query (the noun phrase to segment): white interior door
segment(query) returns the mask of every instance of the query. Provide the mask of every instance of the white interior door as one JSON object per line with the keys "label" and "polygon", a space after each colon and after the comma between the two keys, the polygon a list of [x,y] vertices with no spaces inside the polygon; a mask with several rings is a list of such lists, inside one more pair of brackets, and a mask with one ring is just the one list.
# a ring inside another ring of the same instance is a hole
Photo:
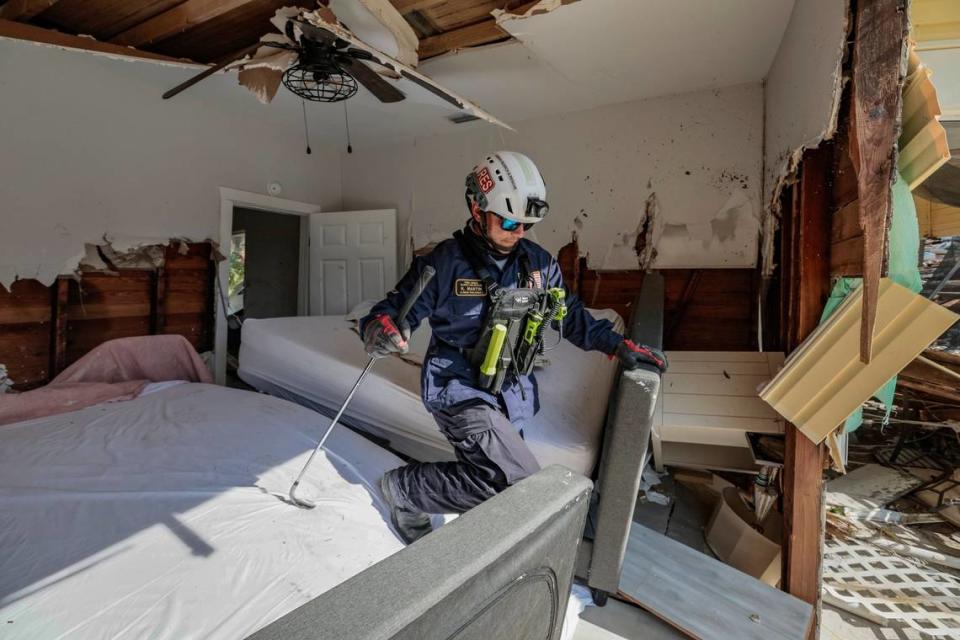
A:
{"label": "white interior door", "polygon": [[380,300],[397,279],[396,210],[378,210],[320,213],[310,215],[310,269],[309,302],[310,315],[344,315],[363,300]]}

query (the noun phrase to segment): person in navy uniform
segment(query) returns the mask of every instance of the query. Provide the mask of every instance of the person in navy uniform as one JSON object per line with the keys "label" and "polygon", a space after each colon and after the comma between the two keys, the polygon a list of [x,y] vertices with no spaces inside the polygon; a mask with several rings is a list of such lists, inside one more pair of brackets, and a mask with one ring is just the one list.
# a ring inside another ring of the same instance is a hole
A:
{"label": "person in navy uniform", "polygon": [[[545,183],[538,169],[528,157],[517,152],[503,151],[486,156],[467,176],[465,197],[470,217],[462,231],[437,245],[429,254],[416,258],[397,286],[362,319],[360,327],[367,353],[376,358],[407,351],[409,335],[424,319],[429,321],[433,334],[422,366],[422,402],[454,449],[457,461],[414,463],[389,471],[381,478],[381,489],[391,512],[391,520],[400,537],[409,544],[432,530],[428,514],[463,513],[541,468],[522,438],[522,426],[539,410],[539,395],[535,376],[508,374],[496,395],[482,388],[469,354],[484,330],[491,289],[564,287],[559,266],[549,252],[524,237],[526,231],[548,214]],[[577,297],[566,293],[567,314],[562,321],[562,336],[585,351],[601,351],[619,359],[625,369],[648,366],[664,372],[668,363],[661,351],[625,340],[608,320],[595,320]],[[399,327],[397,316],[427,264],[437,271]]]}

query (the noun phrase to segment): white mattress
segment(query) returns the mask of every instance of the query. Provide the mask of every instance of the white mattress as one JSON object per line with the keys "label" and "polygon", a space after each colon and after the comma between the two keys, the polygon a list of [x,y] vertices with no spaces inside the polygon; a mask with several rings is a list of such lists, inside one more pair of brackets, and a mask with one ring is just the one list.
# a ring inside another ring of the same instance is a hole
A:
{"label": "white mattress", "polygon": [[307,474],[301,495],[318,501],[315,510],[304,510],[281,501],[330,419],[294,404],[268,396],[209,385],[185,384],[164,387],[131,401],[97,405],[84,410],[0,427],[0,635],[4,638],[241,638],[403,547],[390,530],[374,487],[381,473],[402,463],[397,457],[344,428],[337,428]]}
{"label": "white mattress", "polygon": [[[278,387],[302,399],[329,409],[338,408],[368,360],[352,322],[340,315],[247,320],[243,326],[238,375],[254,387],[274,393]],[[616,362],[597,352],[584,352],[565,340],[547,355],[552,364],[536,373],[540,389],[541,411],[523,428],[526,442],[541,465],[561,464],[586,475],[592,471],[598,455],[609,395],[616,371]],[[377,361],[347,409],[347,422],[387,438],[394,449],[422,461],[454,459],[453,450],[423,406],[420,397],[420,367],[392,356]],[[422,354],[429,341],[429,326],[424,322],[412,338],[411,354]],[[591,311],[596,317],[614,320],[616,330],[622,331],[622,321],[613,310]],[[556,338],[556,332],[547,332],[548,347]]]}

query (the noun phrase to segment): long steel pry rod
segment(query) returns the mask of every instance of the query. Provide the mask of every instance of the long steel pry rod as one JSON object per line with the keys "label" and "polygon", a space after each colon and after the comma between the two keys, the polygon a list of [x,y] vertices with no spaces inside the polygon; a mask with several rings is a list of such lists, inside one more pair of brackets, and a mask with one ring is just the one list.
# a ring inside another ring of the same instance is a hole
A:
{"label": "long steel pry rod", "polygon": [[[317,454],[338,422],[375,361],[376,357],[371,357],[344,401],[339,410],[322,436],[296,479],[293,483],[289,492],[290,501],[296,505],[306,508],[312,508],[316,506],[314,502],[297,496],[296,492],[300,483]],[[427,265],[421,274],[411,294],[405,302],[398,316],[397,325],[402,324],[413,305],[423,292],[429,282],[436,273],[432,266]]]}

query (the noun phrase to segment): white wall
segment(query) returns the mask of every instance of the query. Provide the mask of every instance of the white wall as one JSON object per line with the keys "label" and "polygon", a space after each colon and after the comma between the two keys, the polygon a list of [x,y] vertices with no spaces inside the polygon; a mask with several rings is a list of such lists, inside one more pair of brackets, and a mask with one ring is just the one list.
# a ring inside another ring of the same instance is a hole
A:
{"label": "white wall", "polygon": [[340,208],[340,152],[321,149],[322,136],[316,131],[312,156],[305,155],[300,104],[289,100],[265,106],[236,84],[235,77],[216,76],[168,102],[159,95],[196,71],[117,59],[0,39],[0,283],[8,286],[16,276],[50,282],[59,272],[69,272],[84,251],[84,242],[99,242],[104,235],[168,238],[174,236],[199,240],[219,238],[219,186],[265,193],[268,182],[275,180],[283,184],[283,198],[320,204],[327,209]]}
{"label": "white wall", "polygon": [[[344,209],[397,208],[400,238],[411,238],[414,248],[448,237],[467,217],[463,196],[465,176],[482,155],[501,148],[527,152],[540,167],[547,184],[551,216],[536,227],[538,242],[554,252],[569,241],[573,232],[578,234],[582,252],[588,253],[591,267],[636,269],[639,263],[633,248],[649,195],[656,194],[660,213],[655,219],[656,267],[730,267],[754,265],[761,197],[763,92],[759,83],[609,106],[515,123],[517,134],[487,127],[443,136],[426,137],[380,149],[369,149],[342,155],[342,202]],[[411,241],[401,245],[401,260],[409,259]]]}

